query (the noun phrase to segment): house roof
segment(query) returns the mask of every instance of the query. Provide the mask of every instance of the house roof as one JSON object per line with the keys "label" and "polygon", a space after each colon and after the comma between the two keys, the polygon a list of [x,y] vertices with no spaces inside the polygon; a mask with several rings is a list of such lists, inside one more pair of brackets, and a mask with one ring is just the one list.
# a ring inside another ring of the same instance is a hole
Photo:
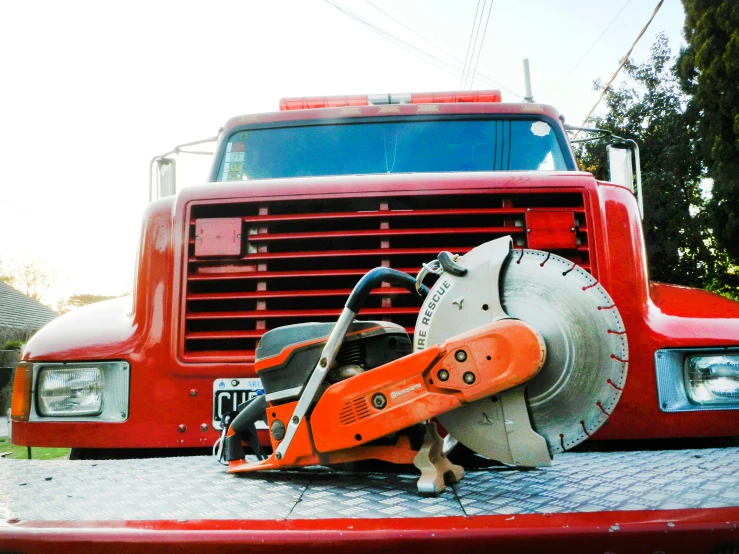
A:
{"label": "house roof", "polygon": [[0,327],[33,330],[39,329],[47,323],[56,318],[59,314],[34,299],[27,296],[11,286],[0,281]]}

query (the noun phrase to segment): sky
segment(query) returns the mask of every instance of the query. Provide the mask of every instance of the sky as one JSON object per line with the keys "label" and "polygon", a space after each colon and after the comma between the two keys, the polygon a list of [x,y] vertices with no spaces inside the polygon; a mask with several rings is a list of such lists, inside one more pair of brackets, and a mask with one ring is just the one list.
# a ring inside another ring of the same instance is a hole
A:
{"label": "sky", "polygon": [[[75,293],[118,295],[131,288],[141,215],[148,201],[148,169],[151,158],[183,143],[214,136],[228,117],[276,110],[280,97],[318,95],[459,90],[479,0],[391,0],[162,1],[140,2],[0,2],[0,262],[41,260],[55,275],[54,283],[41,301],[52,304]],[[465,87],[476,89],[503,88],[503,100],[517,102],[524,93],[522,59],[530,59],[534,100],[555,106],[571,124],[579,125],[599,96],[592,86],[594,79],[608,80],[657,5],[657,0],[488,0],[477,42],[479,54],[474,82]],[[684,14],[680,0],[667,0],[631,56],[636,61],[646,60],[657,33],[665,32],[676,54],[682,41]],[[182,155],[178,161],[178,186],[205,183],[209,159]],[[369,22],[379,33],[337,9],[337,5]]]}

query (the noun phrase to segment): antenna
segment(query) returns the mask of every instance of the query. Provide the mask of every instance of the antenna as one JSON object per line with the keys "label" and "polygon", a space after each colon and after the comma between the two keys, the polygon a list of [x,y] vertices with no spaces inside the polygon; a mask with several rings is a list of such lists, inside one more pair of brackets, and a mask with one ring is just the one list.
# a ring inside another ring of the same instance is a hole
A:
{"label": "antenna", "polygon": [[525,91],[524,101],[530,103],[534,101],[531,89],[531,77],[530,75],[529,60],[524,58],[523,64]]}

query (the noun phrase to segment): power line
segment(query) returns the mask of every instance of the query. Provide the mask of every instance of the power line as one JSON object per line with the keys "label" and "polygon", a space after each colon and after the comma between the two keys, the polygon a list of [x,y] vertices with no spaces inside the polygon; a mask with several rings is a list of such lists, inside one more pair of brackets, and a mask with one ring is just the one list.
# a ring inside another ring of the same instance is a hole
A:
{"label": "power line", "polygon": [[460,60],[440,47],[433,41],[429,40],[401,21],[369,0],[363,0],[369,5],[408,31],[428,44],[436,48],[448,56],[459,62]]}
{"label": "power line", "polygon": [[451,69],[438,64],[440,63],[449,66],[450,64],[430,54],[394,35],[376,26],[349,10],[331,0],[325,1],[343,13],[387,40],[388,40],[415,56],[425,61],[446,72],[456,76],[456,69]]}
{"label": "power line", "polygon": [[610,22],[592,45],[588,49],[572,68],[568,72],[555,86],[547,95],[551,95],[573,72],[597,44],[610,28],[616,20],[630,3],[632,0],[627,0],[621,9]]}
{"label": "power line", "polygon": [[467,66],[468,57],[470,52],[470,48],[472,43],[472,37],[474,33],[475,26],[477,22],[477,18],[480,6],[480,0],[478,0],[476,11],[473,21],[473,25],[470,34],[467,51],[465,57],[464,61],[462,74],[460,77],[460,82],[458,86],[458,90],[462,90],[462,86]]}
{"label": "power line", "polygon": [[475,67],[470,81],[470,89],[474,85],[474,81],[482,50],[491,13],[493,8],[494,0],[491,0],[490,8],[489,8],[485,26],[478,51],[477,60],[475,63]]}
{"label": "power line", "polygon": [[[664,0],[659,0],[651,16],[634,41],[629,50],[623,58],[620,64],[609,81],[604,88],[596,102],[581,124],[581,127],[585,125],[587,121],[591,116],[603,98],[620,71],[625,65],[634,48],[646,31],[652,21],[663,4]],[[580,131],[575,134],[575,138],[577,137]]]}
{"label": "power line", "polygon": [[[377,6],[369,0],[363,0],[368,4],[422,40],[428,44],[432,45],[438,50],[459,64],[462,64],[463,69],[467,64],[467,60],[463,61],[434,42],[421,35],[413,29]],[[519,98],[523,98],[523,96],[501,83],[480,72],[480,77],[507,92]],[[459,88],[461,89],[462,82],[460,82]],[[449,65],[448,62],[443,62]]]}
{"label": "power line", "polygon": [[477,48],[477,42],[484,12],[487,4],[487,0],[483,0],[483,4],[480,16],[479,21],[476,21],[477,25],[477,28],[475,32],[473,44],[472,51],[469,63],[467,67],[467,72],[462,89],[466,88],[472,65],[475,55],[475,51]]}

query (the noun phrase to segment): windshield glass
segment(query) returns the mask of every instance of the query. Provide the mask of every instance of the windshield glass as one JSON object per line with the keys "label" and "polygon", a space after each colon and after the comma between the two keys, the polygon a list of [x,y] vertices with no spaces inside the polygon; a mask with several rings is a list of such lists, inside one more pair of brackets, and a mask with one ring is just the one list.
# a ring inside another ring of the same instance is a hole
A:
{"label": "windshield glass", "polygon": [[566,170],[565,160],[554,131],[546,121],[478,119],[474,120],[442,120],[346,123],[263,129],[237,132],[229,139],[218,175],[218,181],[247,180],[311,176],[391,173],[529,170]]}

